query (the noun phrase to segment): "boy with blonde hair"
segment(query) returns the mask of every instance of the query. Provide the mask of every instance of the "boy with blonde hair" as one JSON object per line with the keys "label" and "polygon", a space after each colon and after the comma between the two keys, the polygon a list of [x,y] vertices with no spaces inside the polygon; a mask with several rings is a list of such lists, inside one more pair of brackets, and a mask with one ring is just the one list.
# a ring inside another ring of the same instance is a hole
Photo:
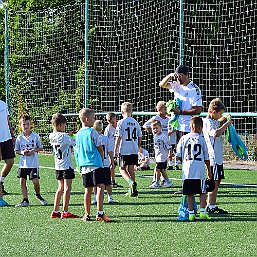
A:
{"label": "boy with blonde hair", "polygon": [[210,165],[207,146],[205,141],[201,134],[202,133],[203,123],[202,119],[199,117],[193,117],[190,121],[190,128],[191,132],[181,137],[180,141],[178,143],[176,156],[181,160],[182,164],[182,177],[183,185],[182,187],[183,195],[187,195],[188,206],[189,214],[189,221],[195,221],[194,202],[194,194],[200,194],[200,220],[210,220],[210,218],[206,212],[206,188],[205,184],[206,176],[205,164],[208,171],[208,178],[211,179],[212,175]]}
{"label": "boy with blonde hair", "polygon": [[222,179],[224,179],[223,158],[223,148],[222,141],[221,137],[226,128],[230,126],[232,120],[228,119],[229,115],[222,116],[225,111],[225,107],[220,98],[215,98],[210,102],[208,110],[208,114],[204,121],[203,131],[204,135],[207,145],[210,158],[211,167],[213,172],[213,178],[215,181],[215,189],[211,192],[208,193],[208,202],[207,211],[211,214],[228,214],[228,212],[222,209],[218,208],[217,203],[217,197],[218,189]]}
{"label": "boy with blonde hair", "polygon": [[161,174],[163,176],[164,180],[163,188],[167,188],[172,186],[172,184],[169,179],[166,171],[167,165],[167,159],[170,154],[171,156],[171,151],[172,147],[168,138],[166,134],[162,132],[162,126],[160,121],[156,120],[154,121],[153,121],[151,125],[152,131],[154,135],[154,143],[155,159],[156,163],[155,174],[154,173],[155,178],[154,182],[150,185],[150,188],[158,188],[160,187],[159,183],[160,177]]}
{"label": "boy with blonde hair", "polygon": [[82,128],[78,132],[76,136],[77,158],[79,164],[81,168],[82,178],[85,189],[84,200],[85,214],[82,219],[85,221],[91,220],[90,215],[91,199],[93,188],[96,187],[97,189],[97,211],[96,220],[99,221],[111,222],[111,219],[104,213],[103,208],[104,193],[105,183],[105,177],[103,168],[104,158],[104,153],[99,134],[92,128],[94,124],[95,120],[95,111],[91,109],[87,108],[83,108],[79,113],[79,117],[82,124]]}
{"label": "boy with blonde hair", "polygon": [[40,193],[39,173],[38,152],[42,151],[43,149],[39,135],[36,133],[31,131],[32,125],[31,119],[29,115],[23,114],[19,119],[20,126],[22,130],[22,134],[17,137],[15,145],[15,150],[18,155],[20,155],[20,159],[18,173],[18,178],[20,178],[20,183],[23,199],[20,203],[15,206],[18,207],[28,207],[29,205],[27,185],[26,186],[27,180],[27,176],[33,182],[34,188],[36,195],[36,199],[43,205],[47,205],[47,200],[43,199]]}
{"label": "boy with blonde hair", "polygon": [[123,178],[128,182],[129,186],[128,195],[134,197],[138,196],[137,184],[135,180],[135,165],[138,165],[138,152],[140,145],[141,147],[142,133],[140,127],[138,123],[135,119],[131,117],[133,108],[132,104],[128,102],[124,102],[121,106],[121,110],[123,118],[122,120],[118,121],[117,126],[117,135],[115,143],[114,156],[118,156],[119,152],[119,160],[120,172]]}
{"label": "boy with blonde hair", "polygon": [[[116,114],[112,112],[108,112],[106,115],[106,119],[108,123],[108,124],[104,131],[104,135],[108,137],[110,141],[110,144],[112,148],[112,152],[114,153],[115,140],[117,123],[117,119]],[[118,159],[114,158],[114,168],[112,169],[111,170],[111,183],[114,188],[121,187],[123,186],[117,184],[115,180],[115,167],[117,166],[117,160]]]}
{"label": "boy with blonde hair", "polygon": [[[53,128],[53,132],[49,136],[50,142],[53,148],[55,164],[56,174],[56,178],[58,181],[58,187],[55,194],[54,209],[51,214],[51,218],[78,218],[80,217],[69,212],[68,209],[70,198],[71,191],[72,187],[72,181],[75,177],[75,174],[72,159],[71,151],[71,147],[75,146],[76,142],[69,135],[64,132],[67,121],[65,117],[60,113],[54,113],[51,120]],[[63,209],[61,213],[59,210],[60,203],[61,199],[63,193]]]}
{"label": "boy with blonde hair", "polygon": [[[113,152],[113,148],[108,137],[102,134],[103,130],[103,124],[101,120],[96,120],[93,126],[93,127],[99,134],[103,148],[104,152],[104,167],[105,183],[106,189],[108,196],[108,203],[114,203],[112,194],[111,175],[111,171],[114,170],[114,163]],[[93,203],[97,203],[96,198],[96,191],[95,193],[94,199]]]}

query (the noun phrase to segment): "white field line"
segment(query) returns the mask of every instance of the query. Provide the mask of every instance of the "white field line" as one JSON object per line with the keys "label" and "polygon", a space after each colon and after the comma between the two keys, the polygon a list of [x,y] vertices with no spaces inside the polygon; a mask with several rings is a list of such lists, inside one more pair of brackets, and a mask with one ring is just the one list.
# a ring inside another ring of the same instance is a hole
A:
{"label": "white field line", "polygon": [[[253,187],[257,188],[257,185],[255,184],[240,184],[225,182],[221,182],[221,184],[226,185],[232,185],[238,187]],[[136,174],[136,176],[143,178],[149,178],[153,176],[151,175],[146,175],[140,174]],[[44,166],[39,166],[39,168],[54,170],[56,169],[54,167]],[[182,179],[178,178],[169,178],[169,179],[177,181],[182,181]],[[14,164],[14,166],[18,166],[18,164]],[[120,175],[120,173],[116,173],[116,175]]]}

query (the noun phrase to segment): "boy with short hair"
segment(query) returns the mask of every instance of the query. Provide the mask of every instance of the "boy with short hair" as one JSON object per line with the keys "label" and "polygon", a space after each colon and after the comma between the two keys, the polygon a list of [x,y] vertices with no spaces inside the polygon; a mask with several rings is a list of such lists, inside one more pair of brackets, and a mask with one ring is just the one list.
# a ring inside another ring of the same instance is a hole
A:
{"label": "boy with short hair", "polygon": [[29,176],[29,179],[32,180],[36,194],[36,199],[39,200],[42,205],[47,205],[47,200],[43,199],[40,193],[39,173],[38,152],[42,151],[43,149],[39,135],[36,133],[31,131],[32,125],[31,119],[29,115],[24,114],[20,116],[19,121],[22,132],[22,134],[17,137],[15,146],[15,150],[18,155],[20,155],[20,159],[18,171],[18,178],[20,178],[20,183],[23,199],[20,203],[15,206],[18,207],[28,207],[29,205],[27,186],[26,184],[27,180],[27,176]]}
{"label": "boy with short hair", "polygon": [[[103,130],[103,124],[101,120],[96,120],[93,126],[93,127],[99,134],[103,148],[104,154],[104,174],[106,178],[105,179],[105,184],[108,196],[108,203],[114,203],[113,197],[112,194],[111,175],[111,170],[114,170],[114,163],[113,152],[113,148],[108,137],[102,134]],[[96,193],[94,197],[93,203],[97,203],[96,198]]]}
{"label": "boy with short hair", "polygon": [[[54,205],[54,209],[51,214],[51,218],[79,218],[79,216],[75,215],[68,211],[69,204],[71,191],[72,187],[72,181],[75,177],[75,174],[72,160],[71,149],[72,146],[75,146],[76,142],[69,135],[64,132],[66,125],[67,121],[64,115],[60,113],[54,113],[51,120],[53,128],[53,132],[49,136],[50,142],[53,148],[55,163],[56,174],[56,178],[58,181],[58,187],[55,196]],[[61,199],[63,193],[63,209],[61,213],[59,210],[60,203]]]}
{"label": "boy with short hair", "polygon": [[99,134],[92,128],[94,124],[95,120],[95,111],[91,109],[87,108],[82,108],[79,113],[79,117],[82,124],[82,128],[78,132],[76,136],[77,158],[81,169],[83,184],[85,188],[84,200],[85,214],[83,217],[83,221],[87,221],[91,220],[90,215],[91,199],[93,188],[96,187],[97,189],[97,211],[96,220],[99,221],[103,220],[106,222],[111,222],[111,219],[104,213],[103,208],[104,193],[105,183],[105,177],[103,169],[104,153]]}
{"label": "boy with short hair", "polygon": [[[112,112],[108,112],[106,115],[106,119],[108,123],[108,124],[104,131],[104,135],[108,137],[109,138],[112,149],[113,154],[114,153],[115,139],[116,135],[117,119],[116,114]],[[111,169],[111,183],[114,188],[121,187],[123,186],[117,184],[115,180],[115,166],[117,166],[117,161],[115,157],[114,159],[114,169]]]}
{"label": "boy with short hair", "polygon": [[163,188],[167,188],[172,186],[172,184],[169,179],[166,171],[167,165],[167,160],[168,156],[172,154],[171,151],[172,147],[168,138],[162,131],[162,125],[160,121],[157,120],[153,121],[151,125],[152,131],[154,135],[154,143],[155,159],[156,163],[155,174],[155,181],[148,187],[153,188],[159,188],[160,186],[159,182],[161,173],[164,179],[164,183],[162,186]]}
{"label": "boy with short hair", "polygon": [[181,160],[182,164],[182,175],[183,185],[182,187],[183,195],[187,195],[188,206],[189,214],[189,221],[194,221],[195,219],[194,206],[193,208],[194,196],[196,194],[200,194],[200,220],[210,220],[210,218],[206,212],[206,189],[205,185],[206,175],[205,164],[208,171],[208,178],[211,179],[212,175],[210,165],[207,146],[205,141],[201,134],[203,126],[203,120],[199,117],[193,117],[190,121],[190,128],[191,132],[181,137],[180,141],[178,143],[176,156]]}
{"label": "boy with short hair", "polygon": [[209,214],[228,214],[228,212],[222,209],[218,208],[217,203],[217,197],[218,189],[222,179],[224,179],[223,158],[223,148],[222,141],[221,137],[223,133],[231,124],[231,120],[227,119],[229,115],[221,117],[225,111],[225,107],[220,98],[215,98],[210,102],[208,110],[208,114],[204,121],[203,131],[204,135],[207,145],[210,158],[210,164],[213,171],[213,177],[215,181],[215,189],[211,192],[208,193],[208,201],[207,210]]}
{"label": "boy with short hair", "polygon": [[128,195],[134,197],[138,196],[137,184],[135,180],[135,165],[138,165],[138,151],[141,145],[142,133],[140,127],[138,123],[135,119],[131,117],[133,108],[132,104],[128,102],[124,102],[121,106],[121,110],[123,118],[122,120],[118,121],[117,126],[117,135],[115,143],[114,156],[118,156],[118,152],[120,154],[119,161],[120,168],[120,172],[123,178],[128,182],[129,186]]}

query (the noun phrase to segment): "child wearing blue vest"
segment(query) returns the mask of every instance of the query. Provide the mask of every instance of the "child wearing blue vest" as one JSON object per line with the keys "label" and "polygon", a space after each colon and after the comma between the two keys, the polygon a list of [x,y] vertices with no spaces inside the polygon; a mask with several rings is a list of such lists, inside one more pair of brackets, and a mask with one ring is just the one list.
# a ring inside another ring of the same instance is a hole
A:
{"label": "child wearing blue vest", "polygon": [[104,153],[103,148],[101,144],[101,139],[98,133],[92,128],[94,124],[95,120],[95,112],[91,109],[85,108],[79,111],[79,117],[82,124],[82,128],[79,131],[76,136],[77,158],[79,164],[81,168],[82,178],[85,189],[84,199],[85,213],[83,217],[83,221],[88,221],[91,219],[90,217],[91,197],[93,188],[96,187],[97,189],[97,211],[96,220],[99,221],[103,220],[106,222],[111,222],[111,220],[103,211],[103,206],[105,183],[105,176],[103,170]]}

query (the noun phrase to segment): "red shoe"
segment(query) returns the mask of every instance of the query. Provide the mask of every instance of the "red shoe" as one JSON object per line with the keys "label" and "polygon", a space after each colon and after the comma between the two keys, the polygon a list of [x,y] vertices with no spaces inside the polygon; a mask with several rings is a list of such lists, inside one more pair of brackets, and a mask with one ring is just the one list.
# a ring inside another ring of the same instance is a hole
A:
{"label": "red shoe", "polygon": [[96,217],[96,220],[99,221],[112,222],[112,220],[105,214],[101,215],[97,215]]}
{"label": "red shoe", "polygon": [[76,215],[69,212],[64,213],[64,212],[61,213],[61,217],[62,219],[69,218],[80,218],[80,217]]}
{"label": "red shoe", "polygon": [[61,218],[61,212],[57,212],[53,211],[51,214],[51,218]]}

